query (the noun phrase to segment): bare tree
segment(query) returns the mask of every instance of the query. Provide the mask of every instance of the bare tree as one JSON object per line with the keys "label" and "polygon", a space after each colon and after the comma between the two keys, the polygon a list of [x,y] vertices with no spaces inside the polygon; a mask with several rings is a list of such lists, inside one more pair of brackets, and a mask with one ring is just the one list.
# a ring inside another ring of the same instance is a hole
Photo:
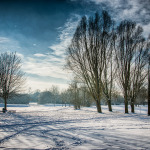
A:
{"label": "bare tree", "polygon": [[66,104],[70,102],[68,100],[70,95],[69,94],[68,90],[64,90],[66,91],[61,92],[60,97],[62,101],[62,108],[64,104],[65,106],[66,108]]}
{"label": "bare tree", "polygon": [[80,109],[81,105],[81,100],[79,94],[78,81],[75,77],[74,79],[70,85],[69,89],[70,89],[72,97],[72,104],[74,105],[74,109]]}
{"label": "bare tree", "polygon": [[[114,62],[115,57],[114,53],[113,44],[113,38],[115,34],[113,33],[115,32],[114,29],[114,21],[113,24],[113,30],[111,32],[111,36],[107,37],[109,38],[110,45],[108,50],[108,48],[106,48],[106,51],[104,55],[104,70],[102,76],[102,87],[104,95],[105,100],[106,99],[108,106],[108,110],[111,111],[112,111],[112,108],[111,103],[113,90],[114,86],[114,82],[116,74],[116,66]],[[106,11],[105,14],[105,16],[109,22],[110,18]]]}
{"label": "bare tree", "polygon": [[149,34],[147,46],[148,52],[148,116],[150,116],[150,34]]}
{"label": "bare tree", "polygon": [[15,54],[17,53],[9,53],[5,52],[7,53],[2,53],[0,56],[0,96],[4,99],[5,107],[4,105],[4,110],[7,110],[7,99],[22,91],[22,85],[23,85],[25,81],[24,74],[21,70],[21,59]]}
{"label": "bare tree", "polygon": [[71,44],[68,48],[68,66],[74,73],[74,74],[84,82],[85,82],[91,95],[95,101],[96,102],[97,110],[100,114],[102,112],[101,107],[101,103],[100,105],[102,94],[102,75],[104,67],[105,61],[105,55],[106,49],[110,47],[110,40],[109,42],[110,36],[111,21],[110,19],[106,19],[105,11],[103,11],[101,16],[97,13],[96,12],[95,17],[91,17],[87,20],[88,19],[84,16],[81,20],[76,30],[72,40]]}
{"label": "bare tree", "polygon": [[120,86],[122,89],[124,97],[125,109],[125,113],[128,113],[128,103],[130,99],[131,101],[132,110],[134,113],[134,103],[136,96],[138,93],[144,82],[145,76],[146,78],[145,69],[144,56],[145,50],[144,52],[145,45],[145,41],[142,35],[143,30],[140,26],[136,27],[136,23],[134,22],[125,20],[121,22],[117,29],[117,42],[113,45],[115,45],[116,53],[116,59],[118,70],[117,68],[119,82]]}
{"label": "bare tree", "polygon": [[70,108],[72,101],[72,99],[74,96],[71,86],[70,87],[62,92],[61,91],[60,98],[61,96],[62,105],[62,107],[64,103],[65,105],[66,108],[66,103],[67,105],[68,103]]}
{"label": "bare tree", "polygon": [[149,55],[149,60],[148,73],[148,116],[150,116],[150,57]]}
{"label": "bare tree", "polygon": [[55,107],[55,103],[56,105],[59,98],[59,90],[58,86],[54,85],[53,84],[50,90],[50,91],[53,95],[53,99],[54,105]]}
{"label": "bare tree", "polygon": [[131,66],[130,84],[129,92],[131,107],[131,112],[134,113],[134,108],[135,102],[137,97],[140,92],[141,89],[145,86],[147,74],[147,70],[146,68],[147,62],[145,61],[145,57],[147,57],[148,48],[147,50],[146,47],[146,43],[145,39],[141,39],[137,45],[134,53],[134,57]]}

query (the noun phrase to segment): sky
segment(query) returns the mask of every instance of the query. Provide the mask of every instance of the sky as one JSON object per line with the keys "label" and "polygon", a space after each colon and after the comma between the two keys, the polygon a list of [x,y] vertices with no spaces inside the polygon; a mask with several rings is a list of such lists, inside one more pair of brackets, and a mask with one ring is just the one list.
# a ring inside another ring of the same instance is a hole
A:
{"label": "sky", "polygon": [[65,67],[66,50],[71,41],[72,37],[77,26],[82,16],[92,16],[96,11],[100,12],[105,9],[117,23],[125,19],[136,21],[137,24],[142,26],[144,30],[143,34],[146,38],[150,32],[150,0],[0,0],[0,53],[5,52],[16,52],[18,56],[22,58],[22,69],[25,73],[27,78],[26,85],[26,89],[31,88],[32,92],[38,89],[42,91],[48,89],[50,89],[52,85],[56,85],[62,90],[66,89],[71,81],[72,77],[70,71],[66,70]]}

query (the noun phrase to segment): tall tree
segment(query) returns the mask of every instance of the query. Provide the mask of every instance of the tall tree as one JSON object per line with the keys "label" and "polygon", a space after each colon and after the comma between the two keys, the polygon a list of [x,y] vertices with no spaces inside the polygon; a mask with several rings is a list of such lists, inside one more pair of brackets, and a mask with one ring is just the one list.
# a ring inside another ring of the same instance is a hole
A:
{"label": "tall tree", "polygon": [[76,76],[82,80],[84,82],[85,82],[91,95],[95,101],[96,102],[97,110],[100,114],[102,112],[101,107],[101,103],[100,105],[102,94],[102,74],[104,69],[105,59],[105,55],[106,49],[110,47],[110,33],[109,33],[111,26],[111,20],[106,18],[105,12],[104,10],[100,16],[97,12],[94,17],[90,17],[88,20],[84,15],[81,20],[76,30],[71,43],[69,47],[68,48],[68,67],[74,72]]}
{"label": "tall tree", "polygon": [[142,35],[143,29],[139,26],[137,27],[135,22],[125,20],[121,22],[117,29],[117,39],[115,45],[116,55],[116,59],[118,70],[117,68],[119,82],[123,92],[124,97],[125,109],[125,113],[128,113],[128,105],[130,99],[131,101],[131,105],[133,113],[134,111],[134,101],[138,92],[142,86],[145,78],[146,77],[144,68],[145,66],[144,58],[145,54],[144,47],[145,49],[145,41]]}
{"label": "tall tree", "polygon": [[[106,41],[108,41],[109,38],[109,44],[110,44],[109,48],[106,48],[106,52],[104,54],[104,70],[102,76],[102,87],[105,99],[106,99],[108,106],[108,110],[111,111],[112,111],[111,100],[112,100],[112,96],[114,85],[114,81],[116,73],[116,65],[114,64],[114,60],[115,58],[113,46],[113,38],[115,34],[113,33],[115,33],[114,26],[114,21],[113,23],[113,27],[111,32],[109,31],[108,30],[110,30],[110,28],[108,28],[107,32],[108,34],[109,32],[112,33],[108,36]],[[107,12],[104,12],[104,18],[107,18],[103,20],[106,20],[104,21],[112,22],[110,17]]]}
{"label": "tall tree", "polygon": [[21,59],[15,54],[17,53],[9,53],[5,52],[7,53],[2,53],[0,56],[0,95],[4,100],[4,110],[7,110],[7,99],[22,91],[22,88],[25,80],[24,75],[24,74],[21,70]]}
{"label": "tall tree", "polygon": [[150,57],[149,55],[149,60],[148,73],[148,116],[150,116]]}
{"label": "tall tree", "polygon": [[[132,61],[133,63],[132,62],[131,67],[130,84],[129,92],[131,107],[131,112],[134,113],[134,108],[135,102],[137,98],[137,97],[141,90],[145,85],[147,77],[147,72],[146,68],[147,62],[146,63],[145,59],[147,56],[148,49],[146,47],[146,41],[143,37],[143,39],[141,39],[137,45],[134,52],[134,57]],[[141,31],[137,31],[139,32],[142,32],[142,30],[142,28],[137,29]]]}
{"label": "tall tree", "polygon": [[148,44],[147,42],[148,56],[148,116],[150,116],[150,35],[149,33]]}

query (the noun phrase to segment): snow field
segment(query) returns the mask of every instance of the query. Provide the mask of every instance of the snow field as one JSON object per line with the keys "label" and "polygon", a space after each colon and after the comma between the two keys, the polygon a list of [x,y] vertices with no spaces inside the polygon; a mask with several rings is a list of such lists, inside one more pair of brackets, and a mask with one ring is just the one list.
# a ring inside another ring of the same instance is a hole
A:
{"label": "snow field", "polygon": [[11,105],[7,110],[16,110],[16,113],[10,113],[8,112],[4,114],[0,111],[0,149],[61,149],[81,150],[84,149],[88,150],[95,149],[150,149],[150,117],[147,116],[147,106],[141,106],[135,108],[135,114],[124,114],[124,106],[113,106],[113,112],[108,112],[107,106],[102,106],[103,113],[101,114],[97,113],[95,106],[88,108],[81,108],[81,110],[74,110],[73,107],[63,107],[59,106],[53,107],[53,105],[36,105],[32,104],[27,107],[18,107],[21,105]]}

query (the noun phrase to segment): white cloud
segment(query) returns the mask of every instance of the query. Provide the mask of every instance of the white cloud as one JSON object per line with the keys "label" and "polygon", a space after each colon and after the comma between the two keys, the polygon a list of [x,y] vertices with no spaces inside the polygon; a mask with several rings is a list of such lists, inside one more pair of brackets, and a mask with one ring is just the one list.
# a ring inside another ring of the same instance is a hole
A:
{"label": "white cloud", "polygon": [[150,35],[150,23],[146,25],[142,25],[144,32],[143,33],[146,38]]}
{"label": "white cloud", "polygon": [[110,15],[112,15],[113,19],[115,19],[116,22],[119,22],[125,19],[130,19],[128,20],[136,21],[136,23],[142,25],[142,26],[144,30],[144,36],[147,37],[150,32],[150,13],[149,7],[148,7],[150,3],[149,3],[150,1],[132,0],[125,0],[127,1],[121,0],[89,0],[89,1],[93,2],[101,7],[103,6],[100,4],[106,4],[108,8],[107,7],[108,12],[110,9]]}
{"label": "white cloud", "polygon": [[54,44],[48,47],[50,48],[55,51],[54,52],[53,54],[57,55],[62,56],[65,54],[65,51],[68,46],[70,43],[74,32],[80,19],[80,16],[78,15],[73,15],[65,24],[63,28],[61,27],[58,28],[58,29],[60,33],[59,38],[58,38],[60,42],[56,44]]}
{"label": "white cloud", "polygon": [[24,59],[24,55],[20,53],[16,52],[18,53],[15,54],[23,60]]}
{"label": "white cloud", "polygon": [[38,45],[34,43],[33,46],[34,46]]}
{"label": "white cloud", "polygon": [[5,37],[0,37],[0,53],[1,51],[4,52],[8,51],[15,52],[21,49],[19,42],[20,41],[15,40],[11,38]]}
{"label": "white cloud", "polygon": [[103,3],[108,5],[109,7],[113,7],[115,9],[121,6],[121,4],[122,0],[90,0],[90,1],[95,3],[95,4],[99,5]]}
{"label": "white cloud", "polygon": [[53,56],[49,55],[43,55],[46,56],[42,59],[34,57],[27,57],[25,61],[24,59],[23,69],[26,73],[40,76],[45,77],[49,77],[58,78],[64,80],[62,79],[67,80],[68,80],[68,75],[67,75],[68,73],[67,72],[63,70],[65,62],[65,60],[60,58],[57,58]]}
{"label": "white cloud", "polygon": [[26,74],[27,78],[26,85],[26,90],[27,92],[29,87],[31,87],[33,91],[34,90],[38,89],[42,91],[46,89],[49,89],[52,85],[56,85],[62,90],[67,88],[68,86],[69,81],[70,77],[70,73],[66,72],[63,68],[64,68],[64,64],[65,62],[64,58],[58,58],[54,56],[49,54],[45,54],[37,53],[29,57],[25,57],[23,54],[19,53],[16,54],[22,58],[22,69]]}
{"label": "white cloud", "polygon": [[11,40],[8,38],[4,37],[0,37],[0,43],[7,43]]}
{"label": "white cloud", "polygon": [[39,57],[45,57],[46,55],[40,53],[36,53],[35,55],[34,53],[34,56]]}
{"label": "white cloud", "polygon": [[[123,19],[121,20],[126,19],[131,19],[135,20],[133,21],[138,20],[139,16],[138,14],[137,16],[137,11],[141,8],[142,4],[141,6],[137,1],[132,1],[128,0],[127,2],[128,6],[127,8],[122,10],[122,12],[121,10],[119,14],[118,12],[119,18],[119,19]],[[123,8],[123,3],[122,6]]]}
{"label": "white cloud", "polygon": [[98,5],[103,4],[101,3],[107,4],[108,7],[114,9],[111,11],[113,11],[112,13],[114,14],[114,12],[117,13],[116,15],[115,13],[116,17],[115,19],[120,20],[127,19],[131,18],[130,19],[134,16],[135,18],[135,13],[140,7],[138,3],[136,2],[138,1],[128,0],[126,1],[122,0],[112,0],[114,1],[106,0],[89,0],[91,1]]}

